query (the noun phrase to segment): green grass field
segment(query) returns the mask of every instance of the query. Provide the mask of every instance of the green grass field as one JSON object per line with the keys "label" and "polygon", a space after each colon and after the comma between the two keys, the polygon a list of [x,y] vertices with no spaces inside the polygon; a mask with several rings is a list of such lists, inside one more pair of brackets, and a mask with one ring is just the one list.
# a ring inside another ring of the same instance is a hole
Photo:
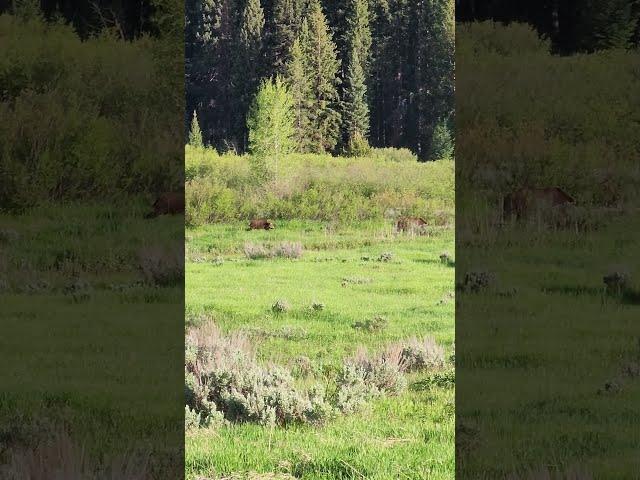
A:
{"label": "green grass field", "polygon": [[182,280],[159,287],[141,274],[138,252],[153,245],[174,246],[183,242],[183,217],[166,217],[143,221],[142,216],[148,207],[142,199],[128,199],[126,208],[111,204],[49,206],[36,208],[19,215],[0,215],[0,321],[3,331],[0,341],[3,367],[0,377],[3,388],[0,397],[0,433],[3,439],[0,464],[7,460],[10,449],[34,447],[61,429],[68,429],[73,442],[84,447],[91,465],[109,461],[112,457],[140,449],[152,457],[151,469],[158,467],[169,458],[181,457],[183,452],[174,450],[181,435],[182,393],[179,389],[182,379],[180,363],[183,356],[181,342],[175,341],[182,331],[180,319],[184,306]]}
{"label": "green grass field", "polygon": [[[244,331],[255,344],[260,361],[292,366],[303,356],[313,364],[312,380],[330,382],[331,373],[361,345],[374,351],[393,341],[431,334],[451,355],[454,338],[454,268],[440,261],[439,255],[446,250],[453,256],[453,229],[436,227],[423,237],[393,233],[390,220],[338,226],[317,221],[279,221],[273,231],[247,231],[244,223],[210,225],[187,231],[186,295],[187,325],[198,325],[212,320],[226,332]],[[409,374],[409,388],[398,396],[374,399],[360,412],[340,416],[321,426],[264,427],[252,424],[234,424],[211,431],[205,429],[186,434],[186,467],[188,479],[200,476],[219,478],[253,472],[266,478],[269,473],[304,479],[451,479],[454,475],[454,392],[452,386],[434,386],[427,381],[434,372]],[[305,250],[300,259],[248,259],[242,252],[245,243],[273,245],[283,241],[300,242]],[[377,333],[353,329],[353,323],[373,318],[379,314],[388,319],[388,327]],[[270,308],[280,298],[291,304],[291,311],[276,316]],[[310,309],[313,302],[324,303],[322,312]],[[384,253],[392,253],[388,262],[380,259]]]}
{"label": "green grass field", "polygon": [[[470,270],[481,268],[495,273],[495,291],[458,295],[457,324],[457,365],[459,374],[457,413],[460,430],[458,464],[464,478],[493,479],[529,469],[547,468],[553,472],[578,467],[592,478],[635,479],[640,471],[637,449],[640,439],[637,420],[640,416],[640,384],[637,371],[640,359],[640,324],[638,320],[639,289],[637,277],[640,242],[628,233],[639,226],[635,215],[610,220],[601,230],[584,233],[508,229],[489,242],[463,244],[465,255],[457,264],[460,279]],[[620,297],[606,294],[603,276],[617,271],[629,274],[628,293]]]}

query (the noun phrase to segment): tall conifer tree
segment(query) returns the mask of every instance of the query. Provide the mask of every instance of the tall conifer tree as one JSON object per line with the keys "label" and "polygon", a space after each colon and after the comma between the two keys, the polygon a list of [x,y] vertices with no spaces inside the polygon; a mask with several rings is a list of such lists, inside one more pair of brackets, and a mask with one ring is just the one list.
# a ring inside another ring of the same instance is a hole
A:
{"label": "tall conifer tree", "polygon": [[357,142],[359,149],[366,147],[366,141],[369,131],[369,110],[366,99],[366,92],[365,77],[361,62],[358,55],[358,50],[354,48],[352,51],[346,78],[342,114],[343,126],[345,133],[345,139],[348,150],[353,148]]}
{"label": "tall conifer tree", "polygon": [[313,0],[309,7],[308,28],[303,28],[301,32],[300,41],[307,71],[307,77],[311,86],[311,105],[309,109],[310,133],[310,151],[323,153],[334,149],[339,138],[341,121],[339,107],[339,98],[337,88],[340,82],[338,77],[339,63],[336,52],[326,20],[318,0]]}
{"label": "tall conifer tree", "polygon": [[302,20],[302,0],[275,0],[272,24],[270,30],[268,42],[268,61],[272,74],[284,74],[289,61],[292,47],[295,39],[299,33]]}
{"label": "tall conifer tree", "polygon": [[[311,85],[308,73],[309,68],[299,39],[295,39],[291,49],[290,59],[287,65],[287,80],[293,101],[295,133],[294,136],[297,150],[303,152],[309,150],[310,130],[309,110],[312,104],[312,96]],[[305,20],[302,27],[303,35],[308,35],[308,26]]]}
{"label": "tall conifer tree", "polygon": [[239,105],[231,111],[235,119],[235,125],[236,137],[242,150],[247,146],[247,135],[246,120],[250,104],[257,91],[261,77],[263,67],[262,48],[262,35],[265,22],[264,13],[259,0],[247,0],[242,17],[238,38],[238,48],[236,60],[235,78],[236,96]]}
{"label": "tall conifer tree", "polygon": [[372,41],[372,37],[370,25],[370,18],[368,0],[348,0],[347,23],[347,38],[346,46],[349,52],[355,50],[364,75],[367,76],[369,72],[370,58],[370,52]]}

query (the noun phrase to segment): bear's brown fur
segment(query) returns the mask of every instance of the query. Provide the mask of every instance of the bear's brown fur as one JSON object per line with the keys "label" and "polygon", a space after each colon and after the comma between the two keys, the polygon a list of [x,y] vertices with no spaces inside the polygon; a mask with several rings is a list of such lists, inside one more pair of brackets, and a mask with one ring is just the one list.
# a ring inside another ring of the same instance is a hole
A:
{"label": "bear's brown fur", "polygon": [[248,230],[261,230],[259,229],[269,230],[275,228],[275,223],[271,222],[266,219],[254,219],[250,221]]}
{"label": "bear's brown fur", "polygon": [[520,220],[527,217],[536,212],[541,213],[554,207],[575,203],[574,199],[561,189],[557,187],[548,187],[544,188],[522,188],[504,196],[503,203],[503,219],[508,220],[514,218]]}
{"label": "bear's brown fur", "polygon": [[396,227],[397,231],[401,231],[403,232],[410,231],[414,231],[422,227],[427,225],[427,222],[423,219],[419,217],[402,217],[396,222]]}
{"label": "bear's brown fur", "polygon": [[153,207],[153,211],[147,214],[145,218],[154,218],[161,215],[172,214],[184,214],[185,208],[184,192],[164,192],[158,196],[152,207]]}

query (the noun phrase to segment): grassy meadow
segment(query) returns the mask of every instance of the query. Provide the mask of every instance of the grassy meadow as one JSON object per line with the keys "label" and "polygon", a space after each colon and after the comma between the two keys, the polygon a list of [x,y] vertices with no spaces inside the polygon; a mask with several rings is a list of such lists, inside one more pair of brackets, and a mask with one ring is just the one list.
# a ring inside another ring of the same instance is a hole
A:
{"label": "grassy meadow", "polygon": [[[629,215],[614,219],[599,231],[589,233],[507,230],[489,242],[471,242],[464,245],[465,255],[457,264],[461,280],[468,271],[491,271],[495,281],[489,289],[476,293],[460,293],[458,297],[458,368],[461,379],[458,389],[458,467],[465,478],[502,478],[509,474],[547,469],[553,473],[576,469],[592,478],[636,478],[640,465],[637,457],[640,384],[637,380],[640,357],[640,326],[638,322],[639,288],[637,278],[640,243],[628,235],[629,227],[638,226],[636,217]],[[608,293],[602,277],[618,271],[629,276],[630,282],[620,295]]]}
{"label": "grassy meadow", "polygon": [[[485,23],[460,24],[457,30],[457,168],[456,283],[464,287],[470,273],[482,277],[487,283],[457,289],[457,366],[456,411],[457,471],[460,478],[478,479],[513,478],[638,478],[638,420],[640,416],[640,351],[638,238],[631,233],[638,227],[638,164],[640,145],[633,99],[638,97],[638,50],[615,50],[569,56],[550,55],[550,44],[529,25]],[[548,221],[501,225],[495,221],[502,195],[523,186],[559,186],[576,200],[576,221],[562,228]],[[508,88],[495,88],[508,78]],[[608,288],[604,277],[615,279]]]}
{"label": "grassy meadow", "polygon": [[[13,452],[32,448],[65,430],[75,444],[85,449],[87,465],[97,466],[115,456],[141,453],[150,457],[149,469],[164,468],[169,457],[179,462],[183,452],[167,450],[166,445],[177,445],[176,435],[181,429],[181,411],[171,406],[180,403],[182,392],[176,391],[173,398],[166,390],[172,380],[179,385],[181,374],[174,364],[182,358],[182,350],[176,347],[176,318],[183,309],[182,274],[176,270],[175,280],[160,283],[141,268],[154,248],[175,249],[176,244],[182,245],[183,229],[182,217],[165,217],[147,221],[141,219],[149,207],[145,198],[132,198],[122,204],[56,205],[36,207],[21,214],[0,214],[0,321],[3,327],[0,349],[7,367],[1,374],[3,389],[0,399],[0,420],[2,439],[1,464],[9,460]],[[171,269],[181,265],[182,253],[178,248],[178,263],[162,268]],[[82,460],[74,457],[65,460],[73,463]]]}
{"label": "grassy meadow", "polygon": [[[219,190],[229,189],[228,199],[234,206],[227,220],[214,218],[186,230],[186,327],[188,332],[213,323],[226,335],[240,336],[255,349],[255,361],[266,368],[283,368],[292,374],[294,388],[301,391],[319,384],[332,413],[315,422],[263,423],[245,420],[186,430],[186,478],[235,478],[370,479],[449,479],[454,477],[454,291],[452,162],[425,164],[379,159],[331,159],[293,156],[280,164],[289,174],[266,191],[237,180],[250,172],[246,157],[221,157],[212,155],[201,164],[188,154],[187,160],[199,174],[191,177],[200,192],[215,192],[207,199],[196,200],[187,183],[187,218],[200,218],[197,206],[215,203]],[[373,357],[390,345],[430,335],[443,350],[443,362],[437,366],[403,373],[403,389],[374,395],[348,413],[337,408],[345,360],[366,350]],[[394,232],[391,207],[379,199],[393,195],[406,198],[405,211],[433,218],[436,204],[442,219],[418,234]],[[328,220],[332,200],[316,194],[314,203],[309,192],[322,177],[333,183],[335,203],[346,202],[346,193],[351,191],[352,218]],[[248,218],[242,208],[275,220],[275,230],[247,230]],[[237,191],[240,187],[256,201],[244,203]],[[273,307],[279,302],[287,307],[282,311]],[[449,252],[449,260],[440,259],[442,252]],[[211,168],[223,174],[210,177]],[[306,203],[291,200],[306,197]],[[288,189],[280,188],[286,180]]]}

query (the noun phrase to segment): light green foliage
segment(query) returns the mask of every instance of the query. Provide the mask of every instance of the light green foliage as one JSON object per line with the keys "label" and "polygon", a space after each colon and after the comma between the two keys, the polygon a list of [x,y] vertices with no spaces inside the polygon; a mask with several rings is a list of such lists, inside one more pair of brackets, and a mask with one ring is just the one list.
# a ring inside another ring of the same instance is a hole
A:
{"label": "light green foliage", "polygon": [[[0,88],[3,93],[0,103],[0,118],[12,119],[0,126],[0,206],[18,208],[53,199],[69,199],[84,195],[107,196],[116,191],[138,191],[175,188],[175,180],[182,169],[183,127],[176,128],[176,115],[180,110],[166,94],[173,86],[168,75],[159,73],[167,68],[156,56],[157,41],[147,39],[131,42],[120,42],[108,34],[82,42],[70,26],[59,23],[46,24],[39,18],[24,20],[6,14],[0,16]],[[48,60],[43,68],[43,57]]]}
{"label": "light green foliage", "polygon": [[[628,174],[636,169],[640,147],[640,124],[628,120],[635,115],[634,103],[640,96],[640,84],[637,80],[640,55],[638,51],[614,51],[566,57],[548,55],[548,42],[540,40],[536,32],[528,26],[516,24],[504,27],[488,22],[459,26],[457,38],[458,66],[456,90],[459,100],[456,113],[456,153],[472,160],[457,164],[457,187],[460,192],[470,192],[480,188],[499,195],[519,185],[557,185],[576,198],[579,204],[617,205],[633,199],[640,185],[638,176]],[[467,215],[496,200],[492,197],[483,199],[463,199],[464,205],[456,205]],[[505,91],[496,88],[496,78],[508,78],[512,87]],[[528,121],[522,122],[524,111]],[[527,95],[516,94],[526,91]]]}
{"label": "light green foliage", "polygon": [[204,146],[203,143],[202,134],[198,120],[197,113],[198,112],[194,111],[192,119],[191,128],[189,134],[189,145],[194,148],[201,148]]}
{"label": "light green foliage", "polygon": [[285,156],[279,163],[279,177],[267,193],[260,185],[252,184],[251,156],[220,155],[209,149],[203,152],[186,148],[186,222],[191,226],[218,221],[237,221],[257,217],[312,219],[345,223],[357,221],[390,219],[402,214],[422,217],[436,227],[453,223],[454,200],[454,165],[452,161],[418,163],[410,152],[401,150],[373,151],[374,157],[347,159],[328,156],[292,154]]}
{"label": "light green foliage", "polygon": [[440,121],[436,126],[433,132],[430,157],[432,160],[451,159],[454,151],[454,140],[446,122]]}
{"label": "light green foliage", "polygon": [[278,166],[283,157],[294,149],[294,120],[293,99],[283,80],[279,76],[272,80],[264,80],[257,94],[247,122],[249,130],[249,146],[251,154],[259,160],[252,163],[254,174],[260,178],[264,178],[273,175],[278,176]]}

